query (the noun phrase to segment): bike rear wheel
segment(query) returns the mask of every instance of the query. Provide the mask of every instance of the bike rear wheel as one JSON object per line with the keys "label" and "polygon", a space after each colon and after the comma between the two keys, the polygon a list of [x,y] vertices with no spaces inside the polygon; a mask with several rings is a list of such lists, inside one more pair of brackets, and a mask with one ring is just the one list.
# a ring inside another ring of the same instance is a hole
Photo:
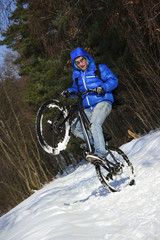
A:
{"label": "bike rear wheel", "polygon": [[[123,151],[118,148],[108,146],[106,147],[107,153],[107,160],[111,162],[110,167],[113,164],[113,171],[108,171],[108,166],[106,162],[106,165],[104,165],[98,164],[100,163],[95,164],[96,172],[100,181],[105,188],[112,192],[116,192],[120,191],[125,187],[129,185],[134,185],[134,169],[132,164],[129,160],[127,156]],[[114,168],[115,166],[118,168]]]}
{"label": "bike rear wheel", "polygon": [[42,148],[48,153],[54,155],[58,155],[62,150],[66,149],[66,147],[70,137],[69,134],[70,127],[69,120],[65,121],[63,120],[68,116],[68,112],[66,108],[59,103],[59,101],[55,100],[48,100],[39,108],[36,119],[36,131],[38,140]]}

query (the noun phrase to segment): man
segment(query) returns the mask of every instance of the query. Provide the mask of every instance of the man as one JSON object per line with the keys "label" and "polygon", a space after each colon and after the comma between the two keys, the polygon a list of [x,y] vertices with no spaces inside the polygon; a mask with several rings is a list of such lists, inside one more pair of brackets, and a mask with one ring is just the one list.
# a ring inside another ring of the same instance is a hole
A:
{"label": "man", "polygon": [[[111,91],[115,89],[118,85],[118,81],[114,74],[110,70],[105,64],[99,64],[99,70],[101,74],[101,79],[98,78],[95,73],[97,70],[94,61],[90,55],[85,51],[79,47],[71,51],[71,59],[73,70],[73,83],[72,87],[67,89],[68,90],[61,92],[64,97],[68,97],[70,92],[74,93],[78,93],[78,87],[80,92],[84,92],[89,89],[96,89],[96,93],[89,92],[86,94],[82,95],[82,105],[85,110],[85,112],[89,119],[91,124],[91,132],[93,137],[92,142],[94,145],[94,154],[90,154],[86,156],[86,159],[92,162],[95,160],[100,160],[104,162],[106,155],[105,142],[102,129],[102,125],[107,116],[110,114],[112,108],[112,104],[114,101],[113,96]],[[84,139],[79,119],[77,118],[72,127],[73,134],[83,139]]]}

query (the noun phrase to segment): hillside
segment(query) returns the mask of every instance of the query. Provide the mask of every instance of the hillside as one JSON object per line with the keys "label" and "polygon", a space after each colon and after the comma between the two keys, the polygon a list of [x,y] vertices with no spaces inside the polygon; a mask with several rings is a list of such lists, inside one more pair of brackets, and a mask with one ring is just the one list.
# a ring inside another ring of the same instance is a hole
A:
{"label": "hillside", "polygon": [[120,147],[129,157],[135,168],[136,185],[125,189],[118,193],[110,193],[102,187],[97,177],[93,166],[83,160],[75,169],[71,168],[68,175],[59,176],[56,180],[44,186],[41,190],[37,191],[31,196],[5,215],[0,218],[0,239],[3,240],[91,240],[102,240],[106,239],[119,240],[156,240],[160,239],[160,173],[160,156],[159,151],[160,135],[160,131],[156,131],[138,139],[132,141]]}

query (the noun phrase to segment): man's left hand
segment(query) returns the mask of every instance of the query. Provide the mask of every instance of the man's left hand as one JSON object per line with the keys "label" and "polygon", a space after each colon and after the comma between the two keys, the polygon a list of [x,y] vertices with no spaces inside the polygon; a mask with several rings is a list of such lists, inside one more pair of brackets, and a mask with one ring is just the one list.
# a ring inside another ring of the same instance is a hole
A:
{"label": "man's left hand", "polygon": [[104,88],[100,87],[97,87],[96,89],[96,93],[99,95],[104,94]]}

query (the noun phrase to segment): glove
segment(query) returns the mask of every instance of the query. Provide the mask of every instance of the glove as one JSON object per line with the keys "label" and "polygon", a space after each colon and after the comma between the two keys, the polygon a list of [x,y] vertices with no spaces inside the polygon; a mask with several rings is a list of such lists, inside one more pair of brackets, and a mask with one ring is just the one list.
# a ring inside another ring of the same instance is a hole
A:
{"label": "glove", "polygon": [[98,88],[95,88],[97,94],[100,95],[104,93],[104,88],[100,87],[96,87]]}
{"label": "glove", "polygon": [[71,93],[69,91],[65,90],[60,94],[65,98],[69,97]]}

